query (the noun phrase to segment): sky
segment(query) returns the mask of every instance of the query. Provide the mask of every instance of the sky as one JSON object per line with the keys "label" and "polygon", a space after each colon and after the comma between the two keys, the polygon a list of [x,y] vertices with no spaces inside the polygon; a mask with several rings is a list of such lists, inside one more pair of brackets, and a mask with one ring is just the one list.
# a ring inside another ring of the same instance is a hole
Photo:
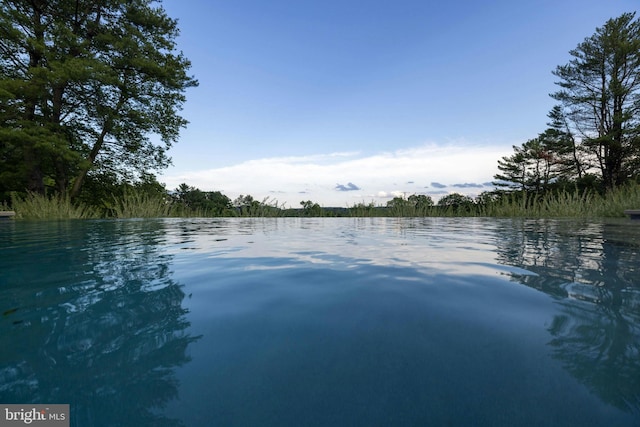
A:
{"label": "sky", "polygon": [[393,197],[426,194],[436,201],[443,195],[455,192],[473,196],[490,189],[499,158],[513,154],[512,145],[520,145],[544,131],[554,100],[548,95],[558,90],[552,70],[570,61],[570,51],[609,19],[638,9],[638,0],[457,0],[441,1],[421,0],[164,0],[162,5],[170,17],[177,19],[180,32],[176,47],[193,63],[190,72],[200,82],[198,87],[188,89],[182,116],[190,122],[169,152],[174,163],[157,178],[172,190],[183,182],[205,191],[220,191],[233,200],[241,194],[295,208],[307,199],[326,207],[348,207],[360,203],[383,205]]}

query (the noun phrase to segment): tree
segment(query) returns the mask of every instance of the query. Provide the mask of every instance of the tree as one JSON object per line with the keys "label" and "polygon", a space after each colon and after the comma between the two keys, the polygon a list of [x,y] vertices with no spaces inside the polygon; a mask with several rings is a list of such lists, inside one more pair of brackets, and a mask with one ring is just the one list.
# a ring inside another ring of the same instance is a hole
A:
{"label": "tree", "polygon": [[418,210],[422,210],[433,206],[434,203],[431,197],[423,194],[418,195],[414,194],[408,197],[407,199],[411,206]]}
{"label": "tree", "polygon": [[560,180],[569,181],[584,175],[582,163],[577,159],[572,137],[565,132],[552,127],[546,130],[535,138],[529,140],[520,146],[513,146],[514,152],[513,156],[505,156],[498,160],[498,168],[501,173],[495,175],[496,182],[494,184],[499,187],[507,187],[508,189],[542,194],[546,192]]}
{"label": "tree", "polygon": [[388,208],[403,209],[409,208],[414,209],[422,209],[430,207],[434,205],[432,198],[429,196],[421,194],[411,194],[407,199],[398,196],[388,201],[386,205]]}
{"label": "tree", "polygon": [[504,193],[501,191],[497,191],[484,191],[477,195],[474,201],[475,204],[478,205],[485,206],[496,202],[500,200]]}
{"label": "tree", "polygon": [[451,193],[442,197],[438,202],[438,206],[445,207],[450,207],[456,210],[468,210],[474,205],[474,201],[471,197],[458,193]]}
{"label": "tree", "polygon": [[229,213],[229,211],[232,207],[230,199],[219,191],[206,192],[183,183],[174,191],[174,200],[182,206],[183,212],[187,212],[203,214],[215,216],[222,216]]}
{"label": "tree", "polygon": [[566,117],[560,105],[555,105],[548,114],[548,118],[552,120],[548,123],[549,128],[545,132],[548,136],[553,138],[557,141],[555,144],[557,153],[560,157],[561,163],[567,167],[567,172],[573,168],[575,178],[579,180],[584,176],[586,170],[592,167],[584,156],[584,151],[578,143]]}
{"label": "tree", "polygon": [[386,204],[387,208],[398,209],[404,209],[408,207],[409,207],[409,202],[403,197],[397,196],[392,199],[388,201],[387,202]]}
{"label": "tree", "polygon": [[612,189],[636,174],[640,155],[640,53],[640,24],[633,13],[627,13],[608,21],[591,36],[569,52],[573,58],[568,64],[557,67],[553,74],[560,79],[557,83],[562,89],[551,96],[560,102],[561,114],[566,120],[571,133],[579,137],[582,149],[594,159],[602,177],[605,188]]}
{"label": "tree", "polygon": [[242,216],[260,216],[259,213],[261,210],[261,203],[253,198],[253,196],[249,195],[244,195],[240,194],[232,203],[233,207],[235,208],[237,213]]}
{"label": "tree", "polygon": [[524,185],[531,191],[537,194],[541,194],[547,192],[552,184],[556,182],[560,177],[569,173],[572,168],[572,164],[563,159],[567,154],[567,150],[566,141],[561,134],[552,129],[548,129],[536,138],[529,140],[522,145],[522,152],[526,160],[525,177]]}
{"label": "tree", "polygon": [[434,205],[433,201],[430,196],[422,194],[413,194],[406,198],[397,196],[387,202],[386,207],[392,211],[390,211],[393,215],[402,216],[415,216],[424,215],[426,209]]}
{"label": "tree", "polygon": [[[0,141],[0,164],[10,172],[1,177],[0,188],[26,189],[43,193],[46,187],[53,187],[60,193],[77,196],[90,171],[112,172],[118,177],[135,178],[139,173],[166,167],[169,162],[166,152],[177,139],[180,130],[187,123],[178,113],[185,100],[184,91],[198,82],[186,74],[191,64],[180,52],[176,52],[175,39],[178,34],[177,21],[168,17],[163,8],[151,0],[7,0],[0,3]],[[160,143],[153,143],[151,135],[158,135]]]}
{"label": "tree", "polygon": [[318,217],[323,216],[323,212],[322,208],[319,204],[309,200],[306,201],[301,201],[300,204],[303,210],[303,215],[306,216]]}
{"label": "tree", "polygon": [[502,172],[493,176],[497,181],[493,183],[498,187],[506,187],[512,190],[516,190],[525,191],[527,180],[527,159],[526,154],[523,148],[513,145],[514,154],[510,156],[503,156],[498,162],[498,169]]}

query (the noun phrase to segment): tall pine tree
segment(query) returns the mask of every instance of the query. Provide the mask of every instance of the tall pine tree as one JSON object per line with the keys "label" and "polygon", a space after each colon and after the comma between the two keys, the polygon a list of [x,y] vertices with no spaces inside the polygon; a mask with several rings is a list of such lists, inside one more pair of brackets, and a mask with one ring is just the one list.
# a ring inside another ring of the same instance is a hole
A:
{"label": "tall pine tree", "polygon": [[[25,189],[42,193],[46,187],[54,187],[59,193],[77,196],[87,174],[94,170],[105,171],[125,177],[168,166],[166,151],[177,140],[180,130],[187,122],[178,114],[185,100],[185,90],[197,84],[196,80],[187,74],[190,63],[176,48],[175,40],[178,34],[177,20],[169,18],[158,2],[147,0],[6,0],[0,4],[0,163],[0,191]],[[153,143],[150,135],[159,135],[160,143]]]}
{"label": "tall pine tree", "polygon": [[560,101],[561,113],[566,119],[571,133],[579,138],[582,150],[592,158],[601,175],[605,188],[611,189],[623,183],[631,177],[638,174],[637,166],[640,152],[640,23],[633,13],[628,13],[608,21],[591,36],[586,39],[570,52],[573,59],[566,65],[558,66],[554,73],[560,80],[556,83],[562,88],[551,96]]}

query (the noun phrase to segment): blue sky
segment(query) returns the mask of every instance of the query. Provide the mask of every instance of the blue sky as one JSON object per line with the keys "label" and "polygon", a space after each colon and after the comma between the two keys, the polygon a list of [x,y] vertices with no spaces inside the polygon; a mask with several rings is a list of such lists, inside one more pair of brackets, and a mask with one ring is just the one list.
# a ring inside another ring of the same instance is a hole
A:
{"label": "blue sky", "polygon": [[201,189],[221,191],[231,198],[247,193],[260,200],[267,197],[291,208],[308,199],[325,206],[350,206],[360,202],[383,204],[395,195],[428,194],[436,200],[443,194],[454,192],[474,195],[488,189],[500,157],[545,129],[548,112],[555,103],[548,95],[556,90],[552,69],[571,60],[568,52],[610,18],[637,10],[637,0],[441,1],[281,0],[164,0],[163,6],[179,23],[178,48],[193,62],[191,71],[201,84],[188,91],[183,115],[190,123],[170,152],[174,164],[158,178],[171,190],[183,182]]}

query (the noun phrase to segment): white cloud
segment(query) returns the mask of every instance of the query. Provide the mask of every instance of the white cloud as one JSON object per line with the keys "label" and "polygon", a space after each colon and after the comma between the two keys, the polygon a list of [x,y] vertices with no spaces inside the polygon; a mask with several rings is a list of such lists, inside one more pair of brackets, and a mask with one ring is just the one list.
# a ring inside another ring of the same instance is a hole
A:
{"label": "white cloud", "polygon": [[[382,203],[394,196],[424,192],[428,194],[431,182],[437,182],[450,186],[457,183],[483,183],[491,180],[497,169],[497,160],[511,152],[511,148],[491,146],[471,146],[458,143],[446,145],[426,144],[422,146],[364,156],[357,152],[332,153],[309,156],[278,157],[250,160],[238,164],[220,168],[179,173],[170,173],[160,178],[171,190],[183,182],[206,191],[219,190],[232,199],[241,194],[250,194],[259,200],[276,195],[279,203],[285,202],[290,207],[298,207],[301,199],[310,199],[324,206],[349,206],[361,201]],[[460,192],[466,194],[478,194],[482,188],[463,188],[447,187],[452,192]],[[353,182],[360,189],[351,191],[336,191],[337,184]]]}

